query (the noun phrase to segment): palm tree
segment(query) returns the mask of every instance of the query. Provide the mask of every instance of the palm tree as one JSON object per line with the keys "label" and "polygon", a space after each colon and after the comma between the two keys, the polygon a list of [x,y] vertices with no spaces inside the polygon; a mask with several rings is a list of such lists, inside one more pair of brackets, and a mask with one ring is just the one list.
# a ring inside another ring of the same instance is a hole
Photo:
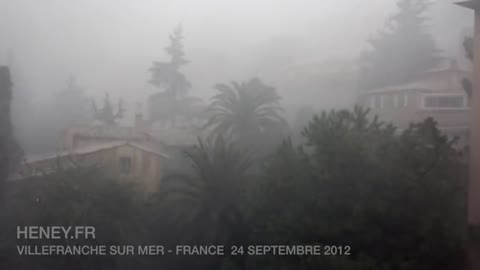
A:
{"label": "palm tree", "polygon": [[248,234],[245,215],[247,181],[251,162],[247,153],[226,142],[219,136],[215,140],[204,143],[200,139],[198,145],[185,152],[191,162],[193,171],[189,174],[171,174],[165,177],[162,182],[162,190],[160,194],[160,205],[168,212],[168,216],[162,222],[169,221],[171,226],[176,229],[179,236],[175,241],[196,244],[224,245],[228,247],[234,243],[242,244]]}
{"label": "palm tree", "polygon": [[281,130],[285,125],[285,121],[281,115],[282,108],[279,106],[280,97],[276,92],[274,88],[264,85],[259,79],[255,78],[245,83],[240,83],[234,82],[230,85],[224,84],[219,84],[214,87],[220,92],[212,98],[212,102],[207,110],[211,116],[205,127],[212,128],[212,135],[217,136],[219,135],[233,140],[243,145],[247,145],[258,140],[259,136],[266,135],[273,131]]}

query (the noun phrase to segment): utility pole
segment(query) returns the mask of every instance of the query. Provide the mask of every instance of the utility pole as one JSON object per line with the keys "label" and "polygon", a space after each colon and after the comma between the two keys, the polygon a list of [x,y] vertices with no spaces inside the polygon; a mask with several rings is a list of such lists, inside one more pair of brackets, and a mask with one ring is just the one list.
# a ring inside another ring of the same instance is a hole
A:
{"label": "utility pole", "polygon": [[480,4],[480,0],[470,0],[458,3],[461,6],[474,10],[475,21],[474,26],[474,45],[473,50],[474,54],[473,77],[473,87],[471,103],[471,118],[470,141],[470,167],[468,191],[468,236],[467,249],[468,265],[470,270],[480,270],[480,89]]}

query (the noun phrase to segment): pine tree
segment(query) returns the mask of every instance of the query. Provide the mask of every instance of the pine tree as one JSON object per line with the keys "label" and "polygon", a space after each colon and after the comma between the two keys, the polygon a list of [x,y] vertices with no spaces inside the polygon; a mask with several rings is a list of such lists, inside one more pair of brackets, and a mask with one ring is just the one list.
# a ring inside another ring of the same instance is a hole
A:
{"label": "pine tree", "polygon": [[[188,63],[185,57],[182,40],[183,40],[183,34],[181,25],[178,25],[174,31],[170,36],[170,44],[164,49],[170,57],[170,60],[166,62],[154,61],[152,66],[149,70],[151,73],[150,83],[154,86],[162,90],[162,92],[151,96],[151,100],[155,100],[160,96],[168,98],[168,102],[172,105],[168,116],[174,125],[176,117],[180,113],[175,110],[177,102],[185,97],[191,87],[190,83],[184,74],[180,70],[180,68]],[[151,115],[153,121],[161,119],[163,116]],[[152,103],[152,107],[157,106]]]}
{"label": "pine tree", "polygon": [[170,40],[170,44],[169,46],[165,48],[166,52],[171,56],[171,64],[175,66],[177,69],[184,65],[188,64],[189,61],[185,59],[185,54],[184,54],[182,41],[184,37],[183,36],[183,31],[181,25],[178,25],[170,36],[169,38]]}
{"label": "pine tree", "polygon": [[72,75],[68,79],[64,88],[56,93],[55,98],[55,110],[59,117],[57,121],[61,126],[62,129],[70,125],[76,124],[87,119],[88,117],[88,99],[85,94],[84,90],[77,82],[76,77]]}
{"label": "pine tree", "polygon": [[432,37],[425,29],[427,18],[425,14],[429,6],[428,0],[400,0],[397,5],[400,10],[387,21],[385,30],[381,31],[378,36],[370,41],[370,49],[366,51],[361,55],[360,62],[361,66],[360,71],[360,88],[365,89],[377,88],[400,83],[410,80],[419,74],[436,66],[441,59],[439,52]]}

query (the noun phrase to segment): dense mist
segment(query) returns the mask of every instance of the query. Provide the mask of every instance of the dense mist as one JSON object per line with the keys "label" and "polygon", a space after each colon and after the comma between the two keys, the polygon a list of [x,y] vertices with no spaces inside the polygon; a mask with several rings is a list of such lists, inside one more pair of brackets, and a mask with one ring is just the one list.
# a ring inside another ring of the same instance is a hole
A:
{"label": "dense mist", "polygon": [[[132,101],[144,101],[145,96],[150,93],[147,70],[152,61],[165,57],[163,49],[167,44],[168,34],[175,25],[182,23],[185,35],[185,50],[191,63],[186,71],[199,95],[207,97],[212,93],[212,85],[220,81],[238,80],[245,77],[273,75],[292,64],[315,60],[345,59],[354,63],[360,51],[367,46],[366,41],[382,28],[384,21],[395,9],[395,0],[372,0],[367,2],[359,0],[322,1],[274,1],[270,0],[254,1],[213,0],[201,1],[128,1],[124,0],[80,1],[49,0],[45,1],[11,0],[1,0],[0,5],[0,63],[6,63],[10,51],[17,68],[17,91],[28,91],[34,93],[36,98],[42,99],[63,86],[64,82],[71,74],[75,74],[88,93],[99,97],[108,91]],[[431,29],[441,48],[449,55],[460,55],[461,33],[468,33],[471,20],[469,11],[451,5],[450,1],[435,1],[431,10]],[[295,99],[296,103],[304,102],[300,93],[292,94],[287,90],[278,89],[281,94]],[[282,74],[277,77],[265,78],[271,83],[279,85]]]}
{"label": "dense mist", "polygon": [[370,270],[467,269],[467,258],[478,261],[480,234],[479,181],[476,160],[479,126],[475,125],[479,102],[472,70],[475,54],[472,11],[454,4],[453,0],[0,0],[0,269],[180,269],[184,270],[297,269]]}

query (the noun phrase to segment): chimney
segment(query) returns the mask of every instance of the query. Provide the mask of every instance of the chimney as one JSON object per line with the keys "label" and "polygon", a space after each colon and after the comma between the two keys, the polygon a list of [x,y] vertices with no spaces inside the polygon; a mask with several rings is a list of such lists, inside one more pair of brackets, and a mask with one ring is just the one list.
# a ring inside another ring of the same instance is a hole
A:
{"label": "chimney", "polygon": [[135,114],[134,125],[135,130],[141,131],[145,131],[146,129],[146,125],[143,116],[143,114],[139,112]]}

